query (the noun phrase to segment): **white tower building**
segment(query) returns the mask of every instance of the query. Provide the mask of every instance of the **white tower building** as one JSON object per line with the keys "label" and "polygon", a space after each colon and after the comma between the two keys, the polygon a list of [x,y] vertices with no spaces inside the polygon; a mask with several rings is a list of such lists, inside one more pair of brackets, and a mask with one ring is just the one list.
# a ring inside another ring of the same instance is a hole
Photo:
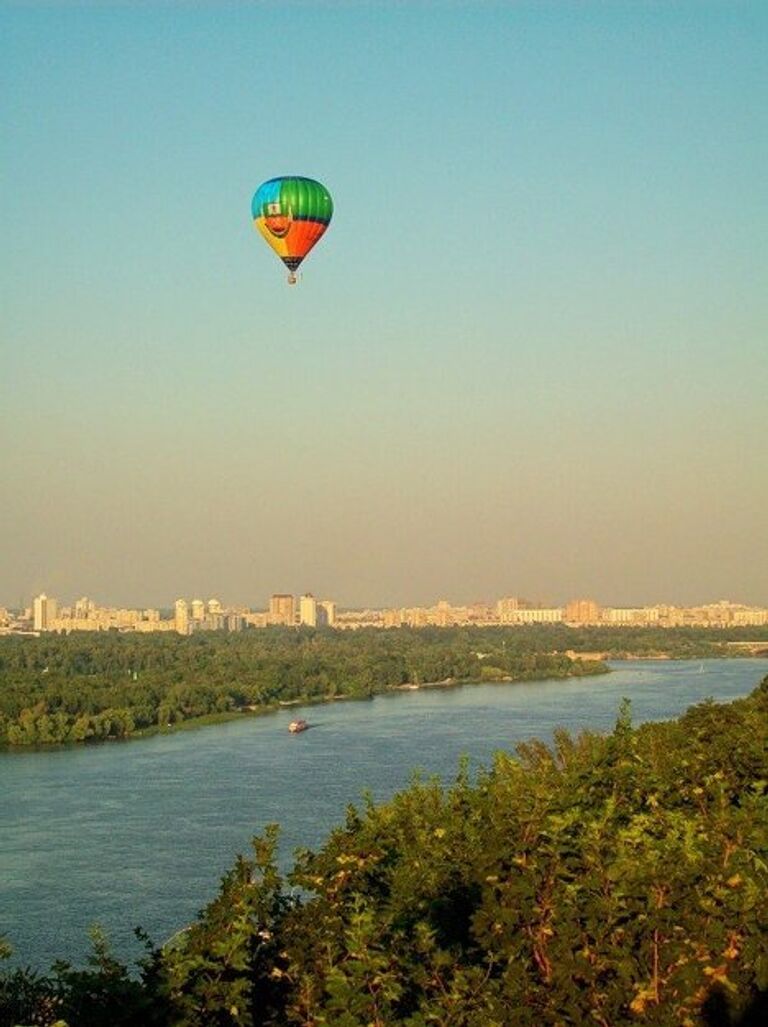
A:
{"label": "white tower building", "polygon": [[189,613],[187,603],[185,599],[177,599],[175,603],[174,612],[175,629],[180,634],[185,635],[189,634]]}
{"label": "white tower building", "polygon": [[336,622],[336,602],[329,600],[325,600],[317,602],[317,620],[318,626],[323,626],[334,627]]}
{"label": "white tower building", "polygon": [[314,597],[310,593],[300,597],[299,606],[299,624],[308,626],[317,627],[317,603]]}
{"label": "white tower building", "polygon": [[49,598],[44,592],[33,599],[33,626],[35,631],[45,631],[50,629],[51,623],[57,617],[57,600],[53,598]]}

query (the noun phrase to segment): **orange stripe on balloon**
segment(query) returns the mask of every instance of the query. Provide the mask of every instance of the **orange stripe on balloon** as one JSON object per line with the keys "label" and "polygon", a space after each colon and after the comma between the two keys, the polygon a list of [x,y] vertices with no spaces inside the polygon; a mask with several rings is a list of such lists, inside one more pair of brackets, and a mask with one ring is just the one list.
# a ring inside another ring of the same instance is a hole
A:
{"label": "orange stripe on balloon", "polygon": [[290,229],[285,237],[289,256],[304,258],[325,232],[327,225],[322,223],[308,220],[298,220],[293,222]]}

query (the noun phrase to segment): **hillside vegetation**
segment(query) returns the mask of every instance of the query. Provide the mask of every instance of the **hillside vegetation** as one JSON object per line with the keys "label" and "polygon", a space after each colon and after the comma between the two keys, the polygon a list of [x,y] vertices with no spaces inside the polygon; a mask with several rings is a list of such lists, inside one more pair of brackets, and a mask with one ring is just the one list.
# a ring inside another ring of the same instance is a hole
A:
{"label": "hillside vegetation", "polygon": [[353,809],[320,850],[301,852],[286,880],[275,865],[276,829],[255,840],[251,856],[239,858],[223,879],[219,894],[164,952],[150,948],[138,978],[131,978],[97,937],[92,965],[81,972],[62,964],[48,978],[10,970],[0,982],[0,1023],[51,1024],[57,1017],[73,1027],[118,1027],[122,1025],[364,1027],[540,1027],[544,1025],[677,1025],[765,1023],[768,960],[768,677],[750,697],[725,706],[705,702],[675,721],[632,728],[626,706],[610,736],[558,734],[552,749],[537,741],[500,755],[474,782],[462,770],[451,788],[419,779],[388,803]]}

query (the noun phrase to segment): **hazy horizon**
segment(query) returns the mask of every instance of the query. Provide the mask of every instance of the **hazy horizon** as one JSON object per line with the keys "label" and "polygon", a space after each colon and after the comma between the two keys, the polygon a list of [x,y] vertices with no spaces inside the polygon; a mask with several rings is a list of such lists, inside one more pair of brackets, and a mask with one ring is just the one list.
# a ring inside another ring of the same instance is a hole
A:
{"label": "hazy horizon", "polygon": [[[270,595],[249,599],[236,599],[218,594],[214,595],[204,590],[150,603],[137,599],[133,601],[112,601],[109,596],[84,595],[77,591],[61,595],[44,591],[15,602],[0,602],[0,606],[12,609],[24,609],[31,606],[33,599],[40,593],[57,600],[61,606],[70,606],[83,597],[95,602],[97,606],[112,609],[159,609],[173,614],[174,602],[179,599],[208,601],[214,599],[222,602],[225,607],[247,607],[255,612],[268,612]],[[291,593],[296,599],[303,595],[311,595],[320,602],[326,600],[336,602],[339,610],[374,610],[420,608],[430,608],[445,600],[455,607],[486,603],[491,606],[501,599],[511,597],[510,592],[492,596],[433,596],[424,598],[420,601],[347,603],[338,601],[336,596],[298,590]],[[686,603],[663,598],[655,601],[639,602],[615,602],[608,598],[599,599],[579,593],[573,595],[543,598],[535,595],[514,595],[518,598],[543,609],[565,607],[569,601],[585,599],[596,599],[599,607],[606,608],[629,609],[651,606],[698,607],[715,604],[722,601],[752,605],[735,596],[706,597]]]}
{"label": "hazy horizon", "polygon": [[[166,607],[182,594],[264,607],[270,592],[312,592],[350,607],[418,605],[519,595],[541,601],[591,596],[604,605],[696,604],[723,599],[768,606],[768,203],[768,4],[703,3],[344,4],[5,6],[0,11],[0,146],[4,191],[0,304],[0,604],[13,606],[41,591],[66,599],[85,594],[105,604]],[[335,217],[294,289],[250,222],[250,198],[261,181],[283,172],[316,176],[335,198]]]}

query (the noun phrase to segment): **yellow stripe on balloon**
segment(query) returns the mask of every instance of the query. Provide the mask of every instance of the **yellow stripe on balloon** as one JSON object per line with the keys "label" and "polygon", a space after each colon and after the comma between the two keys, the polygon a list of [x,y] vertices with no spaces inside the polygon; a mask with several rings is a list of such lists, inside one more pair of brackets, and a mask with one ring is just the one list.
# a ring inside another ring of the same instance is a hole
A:
{"label": "yellow stripe on balloon", "polygon": [[266,226],[265,217],[254,218],[254,225],[276,254],[281,258],[291,256],[288,237],[280,238],[272,234]]}

